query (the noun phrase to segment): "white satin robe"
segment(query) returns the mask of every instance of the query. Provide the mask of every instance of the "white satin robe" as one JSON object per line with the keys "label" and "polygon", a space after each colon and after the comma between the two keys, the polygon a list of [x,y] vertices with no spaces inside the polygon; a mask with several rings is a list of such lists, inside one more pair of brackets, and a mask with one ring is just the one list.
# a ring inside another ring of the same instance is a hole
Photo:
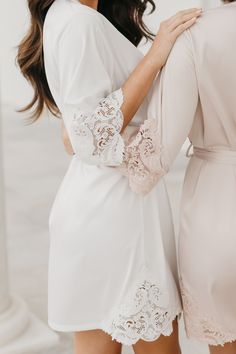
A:
{"label": "white satin robe", "polygon": [[[146,196],[137,195],[130,189],[128,179],[115,167],[122,163],[124,156],[124,139],[120,134],[123,123],[123,116],[120,108],[124,99],[121,87],[143,56],[141,52],[134,46],[98,12],[74,0],[56,0],[50,8],[45,20],[44,29],[44,59],[48,83],[52,94],[60,110],[75,152],[53,203],[49,219],[50,243],[48,289],[48,323],[54,329],[60,331],[78,331],[96,329],[104,330],[121,343],[131,345],[142,339],[152,341],[158,338],[161,334],[170,335],[172,331],[172,321],[182,310],[177,282],[176,251],[170,206],[164,183],[156,187]],[[148,97],[136,115],[127,131],[137,131],[147,117]]]}

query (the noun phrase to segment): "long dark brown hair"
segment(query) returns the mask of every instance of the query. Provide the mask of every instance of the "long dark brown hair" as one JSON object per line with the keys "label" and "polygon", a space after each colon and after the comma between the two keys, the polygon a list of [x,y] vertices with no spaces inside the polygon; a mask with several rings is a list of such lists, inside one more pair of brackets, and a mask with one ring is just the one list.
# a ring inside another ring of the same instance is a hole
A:
{"label": "long dark brown hair", "polygon": [[[50,7],[56,0],[28,0],[28,5],[31,16],[31,23],[29,31],[18,47],[17,61],[23,75],[30,83],[33,87],[34,93],[32,100],[27,106],[20,110],[20,112],[31,110],[31,115],[29,119],[32,124],[39,118],[45,107],[56,117],[60,117],[60,112],[50,91],[45,72],[43,46],[43,27],[46,15]],[[98,11],[102,14],[125,36],[136,46],[139,44],[142,38],[153,39],[153,35],[146,26],[143,20],[143,16],[149,4],[151,14],[155,9],[155,4],[153,0],[100,0],[98,4]]]}

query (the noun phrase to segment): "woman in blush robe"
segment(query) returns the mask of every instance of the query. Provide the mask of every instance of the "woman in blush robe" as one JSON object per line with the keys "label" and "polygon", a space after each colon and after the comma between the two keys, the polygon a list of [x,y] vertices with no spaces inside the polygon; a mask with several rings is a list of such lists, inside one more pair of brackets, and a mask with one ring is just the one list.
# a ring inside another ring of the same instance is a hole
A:
{"label": "woman in blush robe", "polygon": [[193,147],[187,152],[190,159],[185,178],[181,208],[180,238],[179,249],[180,282],[184,308],[185,323],[188,336],[208,344],[212,354],[218,353],[231,354],[236,353],[236,180],[236,73],[235,69],[236,57],[236,1],[206,12],[196,25],[184,33],[177,41],[164,69],[153,89],[152,97],[149,105],[148,118],[138,134],[127,146],[123,170],[129,178],[131,188],[139,193],[150,191],[153,187],[167,171],[188,136]]}

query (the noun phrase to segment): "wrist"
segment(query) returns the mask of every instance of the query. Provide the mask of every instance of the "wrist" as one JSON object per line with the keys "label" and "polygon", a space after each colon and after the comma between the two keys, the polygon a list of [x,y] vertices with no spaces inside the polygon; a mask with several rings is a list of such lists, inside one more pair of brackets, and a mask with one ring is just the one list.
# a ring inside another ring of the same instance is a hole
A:
{"label": "wrist", "polygon": [[152,46],[149,50],[147,54],[146,53],[146,58],[150,66],[154,68],[153,69],[157,71],[157,73],[162,69],[163,65],[161,58],[161,56],[159,50],[154,46]]}

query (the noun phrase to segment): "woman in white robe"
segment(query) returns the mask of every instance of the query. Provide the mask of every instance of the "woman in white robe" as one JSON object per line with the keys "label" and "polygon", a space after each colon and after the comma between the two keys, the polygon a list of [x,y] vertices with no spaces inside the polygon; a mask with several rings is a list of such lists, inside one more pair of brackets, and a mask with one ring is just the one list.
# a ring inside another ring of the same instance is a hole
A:
{"label": "woman in white robe", "polygon": [[[157,74],[164,63],[178,35],[194,24],[201,11],[194,9],[179,14],[164,23],[148,54],[144,57],[134,45],[123,35],[97,10],[98,1],[56,0],[52,1],[30,0],[29,4],[32,16],[32,31],[20,47],[19,61],[22,71],[34,86],[38,117],[43,103],[54,112],[58,109],[61,113],[75,153],[53,203],[49,219],[50,245],[48,291],[48,323],[55,330],[76,333],[76,354],[113,354],[121,352],[121,344],[134,345],[136,354],[147,352],[151,354],[158,350],[162,353],[179,354],[179,347],[177,333],[176,318],[182,310],[177,282],[177,269],[173,228],[170,208],[164,182],[154,189],[147,197],[139,196],[130,189],[128,181],[115,167],[121,165],[125,152],[124,139],[121,134],[125,127],[135,132],[147,117],[148,93]],[[42,34],[42,22],[43,26],[43,53],[41,46],[36,50]],[[146,2],[139,2],[138,11]]]}

